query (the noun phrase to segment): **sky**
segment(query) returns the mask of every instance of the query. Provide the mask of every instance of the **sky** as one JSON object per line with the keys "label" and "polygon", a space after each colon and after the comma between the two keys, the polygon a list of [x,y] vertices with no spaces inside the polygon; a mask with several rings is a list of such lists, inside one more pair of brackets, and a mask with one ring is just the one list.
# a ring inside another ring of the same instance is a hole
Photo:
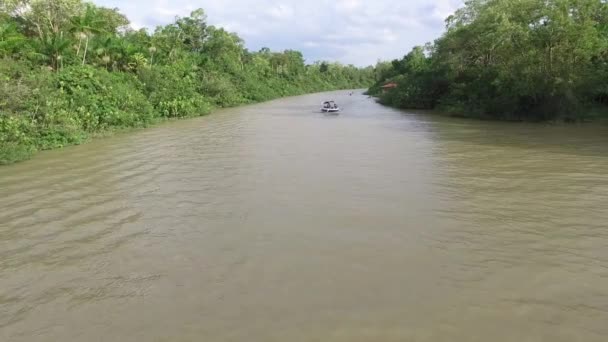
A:
{"label": "sky", "polygon": [[317,60],[338,61],[342,63],[363,66],[375,64],[379,60],[389,60],[402,57],[413,47],[435,40],[445,29],[444,19],[462,5],[463,0],[285,0],[281,1],[275,0],[93,0],[96,4],[108,7],[117,8],[129,18],[134,28],[151,28],[173,22],[176,16],[186,16],[198,7],[204,9],[208,18],[208,23],[236,33],[245,40],[247,48],[255,52],[265,46],[274,51],[292,49],[301,51],[309,64]]}

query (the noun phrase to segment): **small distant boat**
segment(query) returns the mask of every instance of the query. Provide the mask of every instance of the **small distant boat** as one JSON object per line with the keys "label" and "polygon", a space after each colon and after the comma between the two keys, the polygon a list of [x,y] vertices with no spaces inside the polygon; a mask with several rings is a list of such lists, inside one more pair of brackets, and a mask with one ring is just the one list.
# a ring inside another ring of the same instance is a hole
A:
{"label": "small distant boat", "polygon": [[340,112],[340,107],[333,101],[327,101],[325,102],[324,102],[321,108],[321,111],[327,113],[335,113]]}

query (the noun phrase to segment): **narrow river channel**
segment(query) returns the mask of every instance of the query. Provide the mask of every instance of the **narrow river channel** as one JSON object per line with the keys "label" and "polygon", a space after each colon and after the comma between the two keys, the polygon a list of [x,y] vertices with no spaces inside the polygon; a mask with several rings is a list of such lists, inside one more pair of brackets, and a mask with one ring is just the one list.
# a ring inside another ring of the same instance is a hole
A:
{"label": "narrow river channel", "polygon": [[[384,108],[357,91],[352,97],[345,91],[289,98],[256,105],[224,110],[203,118],[175,122],[70,148],[38,154],[33,160],[0,168],[0,341],[134,341],[464,341],[605,341],[608,335],[608,127],[599,125],[547,125],[474,121]],[[335,99],[344,109],[340,115],[324,115],[317,110],[325,99]]]}

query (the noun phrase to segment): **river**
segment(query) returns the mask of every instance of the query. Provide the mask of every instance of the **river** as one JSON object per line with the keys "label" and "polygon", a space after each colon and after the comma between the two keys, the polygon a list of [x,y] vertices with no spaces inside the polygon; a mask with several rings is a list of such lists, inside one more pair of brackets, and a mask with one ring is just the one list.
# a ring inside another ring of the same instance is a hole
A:
{"label": "river", "polygon": [[[0,168],[0,340],[8,342],[35,341],[365,341],[605,341],[608,332],[608,127],[595,125],[548,125],[473,121],[385,108],[359,93],[339,92],[302,96],[221,111],[206,117],[169,123],[144,130],[93,141],[89,144],[41,153],[32,160]],[[339,116],[318,113],[320,102],[332,97],[345,109]]]}

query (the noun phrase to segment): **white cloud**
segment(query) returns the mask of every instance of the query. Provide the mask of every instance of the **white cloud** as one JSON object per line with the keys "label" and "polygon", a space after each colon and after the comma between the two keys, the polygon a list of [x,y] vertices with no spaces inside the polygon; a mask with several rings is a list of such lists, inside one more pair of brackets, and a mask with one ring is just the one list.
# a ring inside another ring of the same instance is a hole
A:
{"label": "white cloud", "polygon": [[337,9],[340,10],[344,11],[353,12],[355,11],[362,6],[362,2],[359,0],[338,0],[336,4]]}
{"label": "white cloud", "polygon": [[444,19],[462,5],[463,0],[409,0],[405,1],[381,0],[221,0],[93,0],[100,5],[118,8],[127,15],[135,27],[151,27],[172,22],[176,16],[185,16],[197,8],[203,8],[207,13],[209,23],[238,33],[245,40],[248,49],[257,50],[265,46],[274,50],[295,49],[302,51],[308,62],[320,59],[336,60],[346,64],[366,65],[373,64],[379,59],[391,59],[401,57],[416,45],[421,45],[438,37],[444,29]]}
{"label": "white cloud", "polygon": [[270,8],[267,12],[272,18],[279,20],[283,20],[288,19],[293,16],[294,12],[294,11],[290,6],[284,5],[278,5]]}
{"label": "white cloud", "polygon": [[318,47],[321,45],[317,42],[307,41],[302,44],[306,47]]}

